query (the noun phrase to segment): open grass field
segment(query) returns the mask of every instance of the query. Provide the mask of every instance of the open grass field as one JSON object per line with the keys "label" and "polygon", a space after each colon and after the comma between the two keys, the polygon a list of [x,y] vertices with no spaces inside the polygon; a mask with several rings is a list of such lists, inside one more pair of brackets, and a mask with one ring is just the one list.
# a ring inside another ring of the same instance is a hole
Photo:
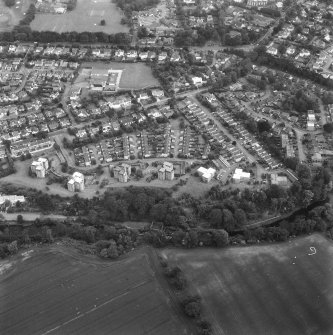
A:
{"label": "open grass field", "polygon": [[5,5],[3,0],[0,0],[0,32],[5,31],[9,31],[12,29],[14,25],[18,24],[19,22],[23,17],[28,8],[32,1],[33,0],[17,0],[15,5],[14,6],[9,8]]}
{"label": "open grass field", "polygon": [[14,265],[7,261],[0,265],[0,305],[0,334],[33,335],[59,334],[63,335],[84,334],[113,335],[137,335],[144,334],[173,335],[190,334],[174,311],[169,302],[167,295],[158,282],[148,260],[148,249],[142,249],[131,254],[125,259],[118,262],[102,261],[93,256],[83,256],[66,247],[55,245],[55,246],[30,253],[26,253],[15,261]]}
{"label": "open grass field", "polygon": [[315,235],[297,239],[289,243],[267,246],[234,247],[225,250],[207,249],[201,249],[181,251],[176,249],[164,250],[161,254],[168,259],[170,265],[176,264],[180,266],[191,284],[203,298],[204,312],[207,317],[213,324],[214,334],[219,335],[308,335],[329,335],[333,333],[333,244],[320,235]]}
{"label": "open grass field", "polygon": [[84,74],[85,68],[91,68],[108,71],[109,69],[116,70],[122,70],[119,86],[120,89],[142,89],[148,87],[155,86],[159,86],[159,82],[153,75],[150,67],[143,63],[132,63],[110,62],[105,63],[103,62],[87,62],[82,64],[82,69],[79,76],[77,80],[78,84],[84,80],[85,76]]}
{"label": "open grass field", "polygon": [[[109,34],[123,32],[128,32],[129,28],[125,25],[121,25],[120,23],[122,16],[120,11],[112,1],[108,0],[77,0],[77,5],[75,9],[64,14],[37,14],[31,25],[31,29],[39,31],[54,31],[59,33],[72,31],[83,32],[103,32]],[[101,26],[100,22],[103,18],[106,22],[106,26]]]}

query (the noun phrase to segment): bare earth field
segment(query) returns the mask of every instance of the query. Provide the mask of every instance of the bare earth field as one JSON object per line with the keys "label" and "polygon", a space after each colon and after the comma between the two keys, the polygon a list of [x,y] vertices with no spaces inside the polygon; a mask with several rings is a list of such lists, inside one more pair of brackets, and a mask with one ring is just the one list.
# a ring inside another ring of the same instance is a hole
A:
{"label": "bare earth field", "polygon": [[169,335],[190,334],[185,329],[184,325],[169,304],[169,299],[158,282],[148,260],[147,251],[142,249],[131,254],[125,259],[118,262],[104,261],[100,260],[94,256],[83,256],[68,248],[55,245],[51,247],[29,253],[25,253],[15,261],[0,263],[0,308],[0,334],[39,335],[54,334],[69,335],[78,334],[83,335],[102,334],[129,335],[150,334]]}
{"label": "bare earth field", "polygon": [[182,251],[178,249],[165,250],[161,253],[168,261],[171,266],[177,264],[182,268],[186,276],[203,299],[204,313],[213,324],[214,334],[219,335],[289,335],[328,335],[333,334],[333,244],[320,235],[315,235],[297,239],[289,243],[267,246],[236,247],[225,250],[207,249],[186,250]]}
{"label": "bare earth field", "polygon": [[[109,34],[123,32],[128,32],[129,28],[125,25],[121,25],[120,23],[122,16],[120,11],[112,1],[108,0],[77,0],[77,5],[75,9],[64,14],[37,14],[31,25],[32,30],[43,31],[54,31],[59,33],[72,31],[83,32],[103,32]],[[100,22],[103,18],[106,22],[106,26],[101,26]]]}

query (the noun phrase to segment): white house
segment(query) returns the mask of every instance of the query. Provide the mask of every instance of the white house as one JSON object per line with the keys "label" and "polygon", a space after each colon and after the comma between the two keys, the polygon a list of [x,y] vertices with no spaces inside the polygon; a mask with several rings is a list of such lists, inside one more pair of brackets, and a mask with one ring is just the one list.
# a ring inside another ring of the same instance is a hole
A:
{"label": "white house", "polygon": [[191,79],[193,84],[196,86],[202,85],[203,83],[203,81],[201,77],[199,77],[193,76]]}

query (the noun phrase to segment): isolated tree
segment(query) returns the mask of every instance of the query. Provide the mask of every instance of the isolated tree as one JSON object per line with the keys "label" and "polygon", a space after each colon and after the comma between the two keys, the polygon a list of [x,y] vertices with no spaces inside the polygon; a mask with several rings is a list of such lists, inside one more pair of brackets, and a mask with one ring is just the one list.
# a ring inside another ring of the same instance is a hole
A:
{"label": "isolated tree", "polygon": [[328,133],[332,133],[333,131],[333,123],[327,123],[323,125],[323,127],[324,131]]}
{"label": "isolated tree", "polygon": [[22,235],[23,242],[27,244],[31,243],[31,241],[28,230],[23,230]]}
{"label": "isolated tree", "polygon": [[47,230],[46,228],[45,235],[45,239],[48,243],[52,243],[54,240],[52,233],[52,230],[48,228]]}
{"label": "isolated tree", "polygon": [[66,235],[67,229],[66,231],[66,226],[62,223],[61,222],[57,222],[56,224],[56,228],[55,229],[56,233],[58,236],[62,236]]}
{"label": "isolated tree", "polygon": [[106,24],[106,22],[103,18],[100,22],[101,27],[102,26],[105,26]]}
{"label": "isolated tree", "polygon": [[8,252],[12,255],[16,254],[18,252],[18,248],[17,241],[14,241],[9,244],[8,245]]}
{"label": "isolated tree", "polygon": [[117,248],[115,241],[113,241],[110,246],[107,250],[108,257],[112,259],[115,259],[119,257],[118,251]]}
{"label": "isolated tree", "polygon": [[85,233],[86,241],[89,243],[94,243],[95,241],[96,228],[92,226],[89,226],[84,229]]}
{"label": "isolated tree", "polygon": [[17,222],[18,224],[22,224],[23,222],[23,216],[19,214],[18,216],[17,214]]}
{"label": "isolated tree", "polygon": [[187,316],[194,318],[198,318],[200,316],[201,312],[201,306],[199,302],[197,302],[193,301],[185,305],[184,310]]}
{"label": "isolated tree", "polygon": [[6,0],[4,1],[6,6],[11,7],[15,5],[15,0]]}
{"label": "isolated tree", "polygon": [[221,247],[225,246],[229,244],[229,237],[228,232],[223,229],[219,229],[221,230],[214,230],[213,233],[213,239],[217,247]]}

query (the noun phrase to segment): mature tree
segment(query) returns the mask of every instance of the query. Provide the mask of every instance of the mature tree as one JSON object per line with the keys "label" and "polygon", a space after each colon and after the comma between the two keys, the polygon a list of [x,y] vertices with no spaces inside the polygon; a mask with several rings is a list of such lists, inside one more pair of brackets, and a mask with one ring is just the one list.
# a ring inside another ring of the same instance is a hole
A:
{"label": "mature tree", "polygon": [[22,224],[24,222],[23,217],[20,213],[18,216],[17,214],[17,222],[18,224]]}
{"label": "mature tree", "polygon": [[234,228],[235,222],[233,215],[233,214],[230,210],[226,209],[223,209],[223,227],[228,230],[232,230]]}
{"label": "mature tree", "polygon": [[110,246],[107,250],[108,257],[112,259],[115,259],[119,257],[118,251],[117,248],[115,241],[112,241]]}
{"label": "mature tree", "polygon": [[95,236],[97,231],[95,227],[91,226],[87,226],[89,227],[85,227],[84,233],[85,231],[86,241],[89,243],[94,243],[95,241]]}
{"label": "mature tree", "polygon": [[311,186],[311,180],[312,178],[311,171],[310,167],[306,164],[299,164],[297,170],[298,177],[300,182],[303,187],[309,189]]}
{"label": "mature tree", "polygon": [[220,227],[222,223],[222,212],[221,210],[216,208],[217,209],[212,209],[209,215],[209,219],[212,226],[215,227]]}
{"label": "mature tree", "polygon": [[29,231],[26,229],[24,230],[23,230],[22,234],[22,238],[23,242],[27,244],[31,243],[31,240],[29,235]]}
{"label": "mature tree", "polygon": [[213,239],[217,247],[221,247],[225,246],[229,244],[229,237],[228,232],[222,229],[218,229],[220,230],[214,230],[212,231],[213,237]]}
{"label": "mature tree", "polygon": [[194,318],[198,318],[200,316],[201,312],[201,306],[199,302],[193,301],[194,302],[190,302],[184,306],[184,310],[187,316]]}
{"label": "mature tree", "polygon": [[259,132],[261,133],[265,131],[267,131],[267,132],[271,130],[271,126],[269,122],[265,120],[259,120],[257,123],[257,127]]}
{"label": "mature tree", "polygon": [[304,207],[306,207],[310,204],[313,199],[314,195],[314,193],[308,190],[304,190],[302,196],[303,194],[302,199],[302,203]]}
{"label": "mature tree", "polygon": [[8,252],[12,255],[17,254],[18,250],[18,246],[17,241],[14,241],[9,244],[8,245]]}
{"label": "mature tree", "polygon": [[106,24],[106,22],[103,18],[100,22],[101,27],[102,26],[105,26]]}
{"label": "mature tree", "polygon": [[163,222],[168,212],[168,208],[166,204],[160,203],[158,203],[153,206],[150,211],[150,215],[152,219],[153,220],[159,222],[157,221]]}
{"label": "mature tree", "polygon": [[137,33],[137,35],[139,39],[148,37],[148,31],[146,27],[142,26],[143,27],[139,27]]}
{"label": "mature tree", "polygon": [[331,134],[333,131],[333,123],[327,123],[323,125],[323,127],[324,131]]}
{"label": "mature tree", "polygon": [[61,236],[67,235],[66,234],[67,230],[65,225],[63,223],[59,222],[57,222],[56,225],[55,229],[56,235]]}
{"label": "mature tree", "polygon": [[285,159],[284,163],[286,166],[286,167],[291,169],[295,171],[296,171],[296,170],[298,163],[298,159],[295,157],[289,157]]}
{"label": "mature tree", "polygon": [[237,225],[240,226],[242,226],[246,224],[247,222],[247,218],[245,213],[244,210],[240,209],[236,209],[234,215],[235,220]]}
{"label": "mature tree", "polygon": [[183,307],[186,314],[191,317],[197,318],[200,316],[201,312],[201,301],[200,297],[196,296],[186,295],[181,300],[181,304]]}

